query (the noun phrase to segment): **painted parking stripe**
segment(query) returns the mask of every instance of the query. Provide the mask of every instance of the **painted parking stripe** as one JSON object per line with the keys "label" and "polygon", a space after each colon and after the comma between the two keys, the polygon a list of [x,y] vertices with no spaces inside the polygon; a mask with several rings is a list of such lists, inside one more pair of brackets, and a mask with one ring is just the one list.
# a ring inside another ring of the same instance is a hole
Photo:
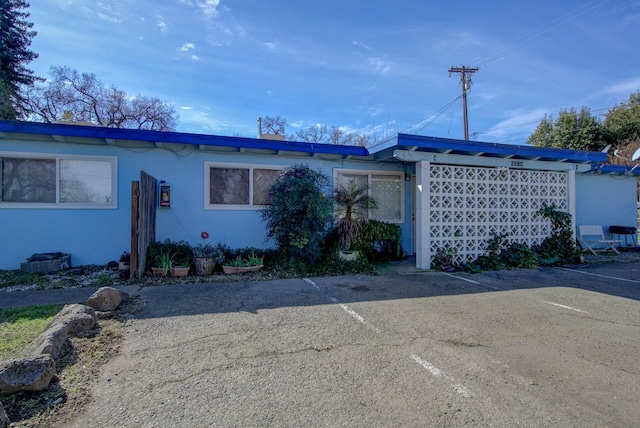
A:
{"label": "painted parking stripe", "polygon": [[586,275],[594,276],[604,278],[617,280],[626,282],[639,283],[640,283],[640,281],[636,280],[610,276],[598,274],[572,269],[567,268],[557,267],[557,269],[565,270],[567,271],[579,273]]}
{"label": "painted parking stripe", "polygon": [[557,303],[546,301],[543,300],[542,302],[548,304],[553,305],[559,307],[577,312],[584,313],[586,314],[588,312],[578,309],[568,306]]}
{"label": "painted parking stripe", "polygon": [[303,278],[303,280],[311,285],[317,290],[319,291],[320,289],[315,283],[315,282],[308,278]]}
{"label": "painted parking stripe", "polygon": [[462,277],[458,276],[448,273],[443,273],[443,274],[453,278],[459,279],[464,281],[479,285],[480,285],[480,283],[476,281]]}
{"label": "painted parking stripe", "polygon": [[362,323],[363,324],[377,333],[381,333],[379,329],[373,325],[367,322],[363,317],[353,310],[347,306],[339,302],[339,300],[335,298],[331,298],[331,302],[338,304],[341,308],[355,319]]}
{"label": "painted parking stripe", "polygon": [[441,370],[414,354],[409,357],[413,360],[420,365],[425,369],[431,373],[434,377],[441,378],[441,377],[453,382],[451,385],[459,394],[466,398],[472,397],[471,392],[463,385],[455,382],[453,378],[445,373]]}

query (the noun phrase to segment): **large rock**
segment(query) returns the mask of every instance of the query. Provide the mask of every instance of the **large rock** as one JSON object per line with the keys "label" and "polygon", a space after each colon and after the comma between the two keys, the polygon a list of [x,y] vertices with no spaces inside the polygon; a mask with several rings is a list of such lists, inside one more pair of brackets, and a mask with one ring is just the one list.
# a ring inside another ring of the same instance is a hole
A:
{"label": "large rock", "polygon": [[1,402],[0,403],[0,428],[4,428],[9,427],[10,423],[10,421],[7,415]]}
{"label": "large rock", "polygon": [[122,301],[128,298],[128,293],[116,289],[111,287],[102,287],[95,292],[87,301],[87,305],[98,311],[113,311],[119,306]]}
{"label": "large rock", "polygon": [[43,332],[25,348],[23,355],[28,356],[48,354],[55,358],[59,357],[63,346],[69,334],[93,328],[96,323],[96,314],[94,309],[85,305],[75,304],[70,305],[66,305],[54,318]]}
{"label": "large rock", "polygon": [[21,391],[40,391],[46,388],[55,374],[55,362],[51,356],[46,354],[37,356],[11,360],[0,362],[0,395],[6,395]]}

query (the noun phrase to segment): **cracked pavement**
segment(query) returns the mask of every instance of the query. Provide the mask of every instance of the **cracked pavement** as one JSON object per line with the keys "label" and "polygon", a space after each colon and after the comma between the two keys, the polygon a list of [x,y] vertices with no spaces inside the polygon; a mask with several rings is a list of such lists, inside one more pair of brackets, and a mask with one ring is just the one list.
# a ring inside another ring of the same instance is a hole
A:
{"label": "cracked pavement", "polygon": [[188,427],[237,426],[549,426],[557,427],[636,426],[640,416],[640,278],[640,262],[583,266],[567,270],[553,268],[452,275],[434,272],[278,280],[274,281],[144,287],[139,292],[147,303],[128,327],[121,354],[106,365],[92,389],[93,401],[71,426]]}

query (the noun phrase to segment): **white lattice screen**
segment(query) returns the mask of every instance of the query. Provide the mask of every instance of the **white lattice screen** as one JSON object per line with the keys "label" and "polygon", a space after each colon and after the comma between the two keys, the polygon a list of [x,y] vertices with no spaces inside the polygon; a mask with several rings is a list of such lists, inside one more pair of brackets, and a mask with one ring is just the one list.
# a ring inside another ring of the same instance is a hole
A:
{"label": "white lattice screen", "polygon": [[550,234],[550,225],[548,220],[535,214],[544,203],[555,204],[561,211],[568,211],[568,174],[564,172],[556,172],[521,170],[500,170],[496,168],[449,166],[431,164],[429,178],[429,204],[430,208],[429,219],[430,246],[431,254],[435,254],[438,249],[455,248],[455,260],[460,263],[471,261],[485,253],[487,241],[494,235],[507,233],[509,241],[529,244],[539,243]]}

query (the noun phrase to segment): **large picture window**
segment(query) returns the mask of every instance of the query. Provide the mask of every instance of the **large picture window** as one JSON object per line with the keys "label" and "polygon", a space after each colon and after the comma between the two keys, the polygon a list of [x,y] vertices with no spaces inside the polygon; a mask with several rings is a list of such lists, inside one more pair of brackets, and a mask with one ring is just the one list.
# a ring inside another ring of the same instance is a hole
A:
{"label": "large picture window", "polygon": [[369,212],[369,217],[372,219],[394,223],[400,223],[404,222],[403,186],[403,173],[399,172],[391,172],[343,171],[336,172],[336,182],[339,186],[345,184],[351,180],[355,180],[358,186],[368,185],[370,196],[376,200],[378,208]]}
{"label": "large picture window", "polygon": [[44,207],[116,208],[116,157],[96,157],[0,153],[0,207]]}
{"label": "large picture window", "polygon": [[233,165],[206,163],[205,170],[206,208],[214,209],[237,208],[252,208],[271,204],[267,192],[275,182],[281,170],[276,167]]}

